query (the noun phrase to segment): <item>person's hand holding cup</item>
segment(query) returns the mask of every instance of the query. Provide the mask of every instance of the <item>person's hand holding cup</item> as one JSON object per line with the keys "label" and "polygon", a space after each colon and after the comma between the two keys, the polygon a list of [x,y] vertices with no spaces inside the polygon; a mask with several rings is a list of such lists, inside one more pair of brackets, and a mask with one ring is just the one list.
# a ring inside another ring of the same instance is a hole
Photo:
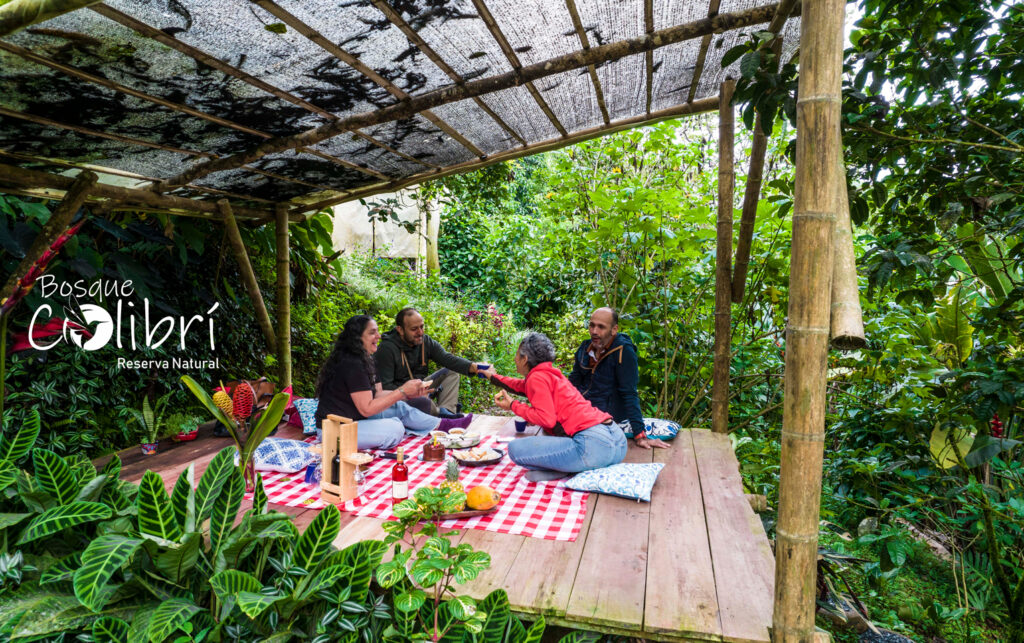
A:
{"label": "person's hand holding cup", "polygon": [[473,364],[474,372],[478,377],[489,379],[495,374],[495,372],[491,364],[485,363],[477,363]]}

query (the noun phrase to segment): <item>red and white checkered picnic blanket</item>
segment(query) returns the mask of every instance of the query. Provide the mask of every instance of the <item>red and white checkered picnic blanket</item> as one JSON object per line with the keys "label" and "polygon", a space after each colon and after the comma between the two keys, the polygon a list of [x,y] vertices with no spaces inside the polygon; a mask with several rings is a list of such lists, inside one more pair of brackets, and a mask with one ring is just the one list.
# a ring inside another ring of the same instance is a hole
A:
{"label": "red and white checkered picnic blanket", "polygon": [[[472,528],[501,533],[516,534],[552,540],[575,541],[586,514],[587,493],[569,490],[556,483],[534,483],[524,479],[525,469],[513,463],[507,455],[498,464],[488,466],[460,468],[460,480],[467,491],[478,485],[487,485],[501,494],[502,499],[496,511],[481,516],[445,521],[441,525],[447,528]],[[341,509],[352,512],[356,515],[388,519],[392,518],[391,460],[375,460],[366,471],[365,491],[358,497],[342,505]],[[419,457],[429,438],[409,438],[403,443],[409,474],[410,496],[416,488],[426,485],[438,486],[444,479],[445,462],[421,462]],[[482,439],[481,447],[503,448],[492,435]]]}
{"label": "red and white checkered picnic blanket", "polygon": [[[502,500],[496,510],[483,516],[445,521],[441,525],[447,528],[468,528],[554,540],[575,541],[585,518],[588,494],[567,489],[557,482],[533,483],[523,477],[526,470],[510,461],[507,454],[498,464],[480,467],[460,467],[460,479],[467,491],[478,485],[487,485],[501,494]],[[394,460],[376,459],[368,467],[360,496],[339,507],[358,516],[392,519],[391,472]],[[262,476],[269,503],[316,509],[326,506],[319,498],[319,486],[304,483],[304,472],[289,474],[262,472]],[[445,462],[423,462],[418,459],[429,438],[411,437],[403,442],[409,474],[410,492],[423,485],[437,485],[444,481]],[[480,444],[484,447],[505,448],[489,435]]]}

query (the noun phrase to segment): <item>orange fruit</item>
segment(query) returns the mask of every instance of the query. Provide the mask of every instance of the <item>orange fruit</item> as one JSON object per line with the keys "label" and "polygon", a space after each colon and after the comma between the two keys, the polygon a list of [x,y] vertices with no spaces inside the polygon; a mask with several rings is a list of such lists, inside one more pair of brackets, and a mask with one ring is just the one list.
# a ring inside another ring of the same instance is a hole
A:
{"label": "orange fruit", "polygon": [[501,498],[500,494],[491,488],[485,485],[481,485],[473,488],[467,493],[466,502],[467,507],[474,510],[485,510],[493,508],[500,502]]}

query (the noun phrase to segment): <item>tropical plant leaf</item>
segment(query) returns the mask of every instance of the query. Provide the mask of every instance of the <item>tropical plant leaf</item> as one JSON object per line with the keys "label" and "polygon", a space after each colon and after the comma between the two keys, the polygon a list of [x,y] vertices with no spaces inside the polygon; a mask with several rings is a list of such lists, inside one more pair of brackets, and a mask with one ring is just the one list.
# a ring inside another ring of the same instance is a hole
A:
{"label": "tropical plant leaf", "polygon": [[504,643],[504,637],[511,615],[510,605],[506,591],[502,588],[493,591],[480,602],[479,608],[487,614],[481,633],[477,638],[478,643]]}
{"label": "tropical plant leaf", "polygon": [[185,534],[181,541],[180,545],[169,548],[156,556],[154,563],[163,575],[176,583],[182,583],[193,569],[197,563],[202,543],[202,534],[195,532],[190,532]]}
{"label": "tropical plant leaf", "polygon": [[138,613],[130,622],[131,624],[129,629],[128,640],[129,643],[149,643],[148,634],[148,627],[156,608],[154,610]]}
{"label": "tropical plant leaf", "polygon": [[[14,641],[27,641],[53,637],[65,633],[91,628],[91,624],[99,617],[109,616],[129,620],[137,613],[146,608],[145,603],[120,601],[97,613],[86,608],[72,595],[65,593],[54,593],[42,590],[37,586],[27,587],[23,584],[22,589],[30,589],[32,596],[23,600],[5,596],[3,621],[6,625],[5,632]],[[9,619],[5,614],[12,614]]]}
{"label": "tropical plant leaf", "polygon": [[174,598],[163,602],[153,613],[147,628],[147,635],[150,643],[162,643],[165,639],[184,625],[196,614],[202,610],[188,599]]}
{"label": "tropical plant leaf", "polygon": [[58,455],[48,450],[40,448],[36,448],[32,450],[35,475],[35,480],[41,489],[49,494],[60,504],[66,504],[74,500],[79,490],[79,486],[66,462]]}
{"label": "tropical plant leaf", "polygon": [[213,416],[216,419],[227,428],[237,443],[238,443],[235,424],[213,401],[211,396],[206,391],[206,390],[188,375],[184,375],[180,379],[189,389],[193,394],[207,409]]}
{"label": "tropical plant leaf", "polygon": [[314,575],[308,576],[297,586],[293,596],[297,601],[305,601],[317,592],[330,587],[344,577],[348,575],[351,569],[343,565],[332,565],[323,568]]}
{"label": "tropical plant leaf", "polygon": [[98,520],[110,518],[112,513],[110,508],[102,503],[90,502],[72,502],[71,504],[55,507],[35,517],[21,534],[18,540],[19,545],[28,543],[53,534],[74,526]]}
{"label": "tropical plant leaf", "polygon": [[994,438],[989,435],[982,435],[976,437],[971,446],[971,451],[965,457],[965,462],[968,467],[976,467],[981,465],[1003,452],[1008,451],[1021,443],[1020,441],[1006,438]]}
{"label": "tropical plant leaf", "polygon": [[520,643],[540,643],[546,628],[546,624],[543,616],[538,616],[537,620],[533,622],[530,628],[526,632],[525,636]]}
{"label": "tropical plant leaf", "polygon": [[210,583],[211,587],[219,599],[223,601],[242,592],[258,593],[262,587],[259,581],[253,576],[247,573],[232,569],[223,571],[210,578]]}
{"label": "tropical plant leaf", "polygon": [[290,396],[285,393],[277,393],[265,409],[256,425],[250,432],[241,450],[241,462],[245,463],[250,460],[255,450],[259,445],[278,425],[289,402]]}
{"label": "tropical plant leaf", "polygon": [[293,550],[292,564],[311,572],[330,550],[331,544],[337,536],[340,529],[340,513],[336,506],[330,505],[320,511],[299,539]]}
{"label": "tropical plant leaf", "polygon": [[0,462],[6,462],[15,465],[30,451],[37,440],[40,429],[40,415],[36,409],[31,409],[23,425],[13,437],[5,436],[0,440]]}
{"label": "tropical plant leaf", "polygon": [[255,486],[253,494],[252,507],[253,511],[258,514],[266,514],[268,507],[268,500],[261,476],[257,475],[255,481]]}
{"label": "tropical plant leaf", "polygon": [[93,622],[92,627],[92,635],[94,643],[126,643],[128,639],[129,626],[127,622],[119,618],[106,616],[100,618]]}
{"label": "tropical plant leaf", "polygon": [[154,537],[165,541],[176,542],[181,538],[182,532],[174,516],[174,511],[172,507],[161,477],[153,471],[146,471],[140,483],[137,501],[138,514],[137,518],[139,531],[142,535]]}
{"label": "tropical plant leaf", "polygon": [[75,501],[95,502],[100,499],[109,479],[107,475],[96,476],[89,480],[79,491],[75,498]]}
{"label": "tropical plant leaf", "polygon": [[99,537],[91,542],[82,555],[82,564],[74,574],[73,581],[75,594],[82,604],[95,612],[103,608],[107,601],[116,589],[108,584],[114,573],[124,565],[144,541],[119,535],[108,535]]}
{"label": "tropical plant leaf", "polygon": [[68,581],[72,579],[75,572],[81,565],[82,552],[74,552],[58,561],[45,570],[40,577],[40,584],[47,584]]}
{"label": "tropical plant leaf", "polygon": [[271,605],[281,598],[278,596],[270,596],[263,594],[244,591],[240,591],[236,596],[236,600],[239,607],[245,614],[251,618],[256,618],[266,610]]}
{"label": "tropical plant leaf", "polygon": [[595,643],[599,640],[600,634],[593,632],[575,631],[561,638],[558,643]]}
{"label": "tropical plant leaf", "polygon": [[953,429],[952,441],[956,446],[956,452],[950,442],[950,430],[942,430],[937,424],[932,432],[929,445],[931,453],[937,464],[943,469],[949,469],[959,464],[958,451],[961,458],[965,456],[970,452],[975,436],[966,429]]}
{"label": "tropical plant leaf", "polygon": [[218,452],[210,462],[200,480],[196,492],[196,523],[200,524],[210,517],[214,503],[219,495],[224,484],[231,472],[235,469],[234,460],[235,450],[229,447]]}
{"label": "tropical plant leaf", "polygon": [[195,531],[196,519],[194,470],[195,471],[194,463],[190,463],[186,469],[179,477],[175,484],[170,497],[171,504],[176,521],[184,532],[190,532]]}
{"label": "tropical plant leaf", "polygon": [[373,541],[361,541],[331,555],[328,564],[339,562],[351,568],[348,580],[348,585],[351,589],[350,599],[358,603],[363,602],[367,596],[374,571],[380,563],[388,545],[381,541],[375,540]]}
{"label": "tropical plant leaf", "polygon": [[101,470],[100,473],[110,476],[111,479],[115,479],[119,478],[122,466],[122,462],[117,454],[113,454]]}
{"label": "tropical plant leaf", "polygon": [[0,492],[18,481],[18,471],[13,465],[8,462],[0,462]]}
{"label": "tropical plant leaf", "polygon": [[245,491],[245,483],[241,472],[237,469],[233,469],[228,475],[227,479],[213,505],[209,527],[209,532],[211,547],[214,552],[218,551],[232,527],[237,516]]}
{"label": "tropical plant leaf", "polygon": [[417,588],[410,591],[399,594],[394,598],[394,605],[395,609],[401,612],[409,612],[413,613],[419,610],[424,604],[427,598],[426,593],[422,590]]}
{"label": "tropical plant leaf", "polygon": [[0,515],[0,530],[6,529],[8,527],[18,524],[30,516],[36,515],[31,513],[4,513]]}

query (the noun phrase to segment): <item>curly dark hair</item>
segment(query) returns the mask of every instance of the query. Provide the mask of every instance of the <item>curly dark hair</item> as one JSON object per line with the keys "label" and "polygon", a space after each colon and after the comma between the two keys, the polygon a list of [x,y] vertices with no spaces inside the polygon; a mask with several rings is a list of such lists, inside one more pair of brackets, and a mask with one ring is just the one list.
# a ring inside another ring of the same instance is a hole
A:
{"label": "curly dark hair", "polygon": [[335,376],[340,361],[349,355],[361,358],[372,382],[375,377],[375,365],[372,357],[364,348],[361,337],[369,323],[374,319],[367,315],[355,315],[347,320],[335,341],[331,352],[319,371],[316,386],[316,394],[319,399],[322,395],[323,389],[329,380]]}

